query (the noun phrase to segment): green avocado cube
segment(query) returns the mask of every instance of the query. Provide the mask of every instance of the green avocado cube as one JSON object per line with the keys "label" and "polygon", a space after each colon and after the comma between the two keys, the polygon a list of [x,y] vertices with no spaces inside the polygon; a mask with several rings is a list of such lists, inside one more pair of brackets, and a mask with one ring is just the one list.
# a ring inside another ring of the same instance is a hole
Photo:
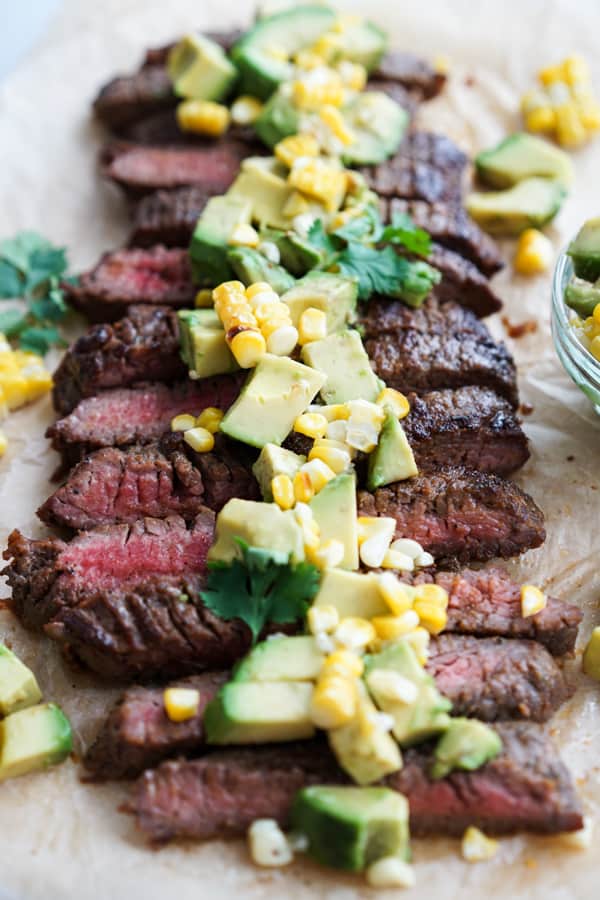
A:
{"label": "green avocado cube", "polygon": [[224,98],[233,86],[238,77],[237,69],[228,58],[222,47],[208,38],[199,34],[188,34],[170,51],[167,62],[167,71],[172,82],[174,91],[178,96],[191,99],[218,101]]}
{"label": "green avocado cube", "polygon": [[338,475],[324,486],[309,503],[316,522],[320,530],[320,539],[323,544],[332,539],[341,540],[344,545],[344,556],[340,564],[343,569],[357,569],[359,565],[358,548],[358,540],[356,478],[354,472],[346,472]]}
{"label": "green avocado cube", "polygon": [[340,618],[355,617],[368,619],[389,614],[389,609],[380,592],[376,575],[372,573],[361,573],[346,571],[342,569],[334,568],[324,570],[319,590],[314,600],[314,606],[334,606],[338,611]]}
{"label": "green avocado cube", "polygon": [[238,542],[239,538],[251,547],[267,550],[283,562],[289,559],[294,563],[304,561],[304,542],[302,529],[296,520],[293,510],[282,510],[275,504],[233,498],[226,503],[217,516],[214,542],[209,550],[208,559],[228,563],[241,556],[241,550]]}
{"label": "green avocado cube", "polygon": [[240,172],[225,196],[249,204],[251,211],[251,219],[259,225],[287,229],[289,222],[282,212],[294,189],[287,183],[287,169],[273,157],[250,157],[242,163]]}
{"label": "green avocado cube", "polygon": [[409,113],[389,96],[379,91],[368,91],[357,94],[350,106],[344,108],[343,113],[350,130],[356,139],[344,149],[342,159],[345,164],[351,166],[369,165],[381,163],[394,154],[401,143],[409,123]]}
{"label": "green avocado cube", "polygon": [[475,719],[459,718],[452,718],[449,726],[438,742],[434,755],[434,760],[430,773],[432,779],[439,779],[444,777],[454,770],[472,771],[479,768],[492,759],[499,755],[502,749],[502,742],[498,733],[489,726]]}
{"label": "green avocado cube", "polygon": [[475,159],[476,172],[481,180],[492,187],[499,188],[506,188],[532,176],[556,179],[568,186],[573,180],[573,165],[568,154],[548,141],[530,134],[520,132],[510,135],[494,147],[479,153]]}
{"label": "green avocado cube", "polygon": [[187,309],[178,311],[180,331],[181,357],[188,367],[192,378],[201,378],[237,371],[239,367],[226,341],[224,329],[216,312],[212,309]]}
{"label": "green avocado cube", "polygon": [[600,218],[595,218],[586,221],[568,248],[567,253],[572,258],[576,276],[591,282],[600,279]]}
{"label": "green avocado cube", "polygon": [[204,727],[208,744],[256,744],[291,741],[312,738],[316,730],[311,720],[310,709],[313,686],[311,682],[292,681],[266,682],[241,682],[226,683],[214,700],[209,703],[204,714]]}
{"label": "green avocado cube", "polygon": [[267,282],[276,293],[280,294],[290,289],[294,283],[294,278],[284,267],[267,259],[262,253],[255,249],[240,246],[230,248],[227,254],[228,261],[238,279],[246,286],[259,282]]}
{"label": "green avocado cube", "polygon": [[48,703],[29,707],[13,713],[0,722],[0,781],[18,776],[62,762],[72,750],[72,737],[71,728],[68,720],[60,708],[54,704]]}
{"label": "green avocado cube", "polygon": [[236,667],[233,676],[234,681],[270,682],[287,681],[313,681],[317,679],[325,658],[324,653],[317,648],[314,637],[308,635],[292,636],[283,636],[270,638],[256,645],[253,649]]}
{"label": "green avocado cube", "polygon": [[226,195],[210,198],[197,222],[192,238],[189,250],[194,281],[198,286],[214,287],[233,278],[234,273],[228,258],[229,240],[233,230],[238,224],[248,224],[251,218],[252,204],[246,197]]}
{"label": "green avocado cube", "polygon": [[369,456],[367,486],[370,491],[389,484],[416,476],[418,471],[413,452],[402,426],[397,417],[391,413],[387,413],[379,437],[377,446]]}
{"label": "green avocado cube", "polygon": [[558,181],[539,177],[530,177],[519,182],[512,187],[501,191],[475,192],[468,196],[465,205],[468,213],[479,225],[491,234],[511,236],[516,236],[529,227],[540,228],[552,220],[558,213],[566,196],[567,191],[563,184]]}
{"label": "green avocado cube", "polygon": [[306,457],[272,443],[267,443],[263,447],[257,459],[252,468],[253,473],[259,485],[264,500],[271,503],[273,499],[271,484],[274,477],[284,474],[293,479],[300,468],[306,461]]}
{"label": "green avocado cube", "polygon": [[577,313],[580,317],[585,318],[592,316],[595,308],[600,302],[600,280],[593,284],[580,278],[574,276],[566,286],[564,295],[565,303]]}
{"label": "green avocado cube", "polygon": [[331,273],[311,272],[297,281],[295,285],[282,296],[281,300],[288,305],[293,324],[297,327],[303,312],[309,308],[315,308],[325,312],[327,320],[327,333],[331,334],[341,330],[355,320],[358,292],[357,283],[352,279]]}
{"label": "green avocado cube", "polygon": [[360,398],[374,403],[381,390],[381,383],[372,368],[358,331],[354,330],[348,330],[329,335],[325,339],[308,343],[302,349],[302,359],[306,364],[319,371],[326,377],[320,392],[325,404],[343,403]]}
{"label": "green avocado cube", "polygon": [[34,674],[16,655],[4,645],[0,643],[0,714],[5,716],[38,703],[43,698]]}

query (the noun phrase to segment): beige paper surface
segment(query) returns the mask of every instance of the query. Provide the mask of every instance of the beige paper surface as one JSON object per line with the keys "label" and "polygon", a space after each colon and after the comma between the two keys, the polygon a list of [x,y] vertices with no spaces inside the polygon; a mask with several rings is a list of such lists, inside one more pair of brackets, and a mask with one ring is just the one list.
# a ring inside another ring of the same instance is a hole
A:
{"label": "beige paper surface", "polygon": [[[145,47],[162,42],[196,25],[218,29],[251,19],[250,2],[127,0],[66,0],[60,17],[39,47],[0,88],[0,236],[8,236],[22,228],[36,228],[69,248],[73,269],[93,263],[101,251],[120,245],[126,233],[125,206],[117,192],[97,179],[94,162],[102,134],[89,119],[89,105],[99,85],[119,70],[132,70]],[[23,900],[157,898],[327,898],[337,900],[375,896],[362,882],[300,862],[287,870],[271,872],[251,867],[242,842],[173,846],[155,853],[144,847],[128,818],[116,812],[127,786],[81,786],[76,765],[70,762],[53,771],[0,785],[0,893]],[[422,125],[447,133],[473,153],[518,127],[517,101],[538,67],[578,50],[589,58],[600,93],[600,65],[596,54],[600,20],[598,0],[507,0],[503,3],[431,0],[393,4],[379,1],[346,5],[368,13],[389,29],[394,44],[431,57],[444,53],[451,61],[451,79],[444,96],[423,107]],[[548,538],[544,547],[523,557],[513,568],[521,576],[581,605],[586,613],[580,641],[583,645],[592,625],[599,623],[600,419],[562,371],[553,353],[549,329],[550,277],[514,278],[509,267],[495,282],[511,320],[539,319],[538,333],[510,343],[519,364],[521,395],[535,409],[524,423],[532,442],[532,458],[517,478],[547,513]],[[552,900],[598,898],[600,890],[600,688],[578,675],[579,692],[552,722],[557,743],[579,782],[586,810],[597,822],[593,849],[585,853],[568,849],[559,841],[518,838],[503,841],[499,855],[490,863],[469,866],[461,861],[457,841],[414,842],[418,887],[401,896],[469,900],[536,897]],[[11,416],[7,426],[11,446],[0,466],[0,544],[14,526],[30,534],[42,533],[33,511],[50,491],[47,479],[56,462],[42,435],[52,416],[49,401]],[[66,667],[51,642],[25,634],[7,612],[0,612],[0,633],[37,672],[47,698],[60,702],[71,717],[80,751],[89,742],[115,692]],[[558,252],[585,217],[600,214],[600,143],[576,154],[577,184],[550,233]],[[506,337],[499,321],[490,322],[496,336]]]}

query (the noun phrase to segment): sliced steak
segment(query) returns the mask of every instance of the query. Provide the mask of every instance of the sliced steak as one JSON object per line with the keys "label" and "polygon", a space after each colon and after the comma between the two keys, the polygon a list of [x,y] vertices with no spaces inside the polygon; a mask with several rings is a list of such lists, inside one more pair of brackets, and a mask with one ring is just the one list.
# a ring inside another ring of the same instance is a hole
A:
{"label": "sliced steak", "polygon": [[[181,131],[177,119],[175,108],[160,110],[120,128],[118,132],[119,138],[128,143],[152,146],[156,148],[165,147],[196,149],[214,146],[215,140],[204,135]],[[227,131],[227,140],[242,141],[247,147],[247,155],[258,155],[266,153],[264,144],[260,143],[253,128],[249,126],[231,124]]]}
{"label": "sliced steak", "polygon": [[441,465],[461,465],[482,471],[507,475],[522,466],[529,457],[528,442],[510,403],[490,389],[474,386],[428,392],[420,396],[414,393],[409,395],[410,411],[403,424],[419,469],[435,470]]}
{"label": "sliced steak", "polygon": [[193,284],[188,253],[185,249],[168,249],[160,244],[147,249],[123,249],[103,254],[96,266],[80,276],[76,285],[65,285],[69,302],[92,322],[112,322],[126,315],[128,307],[133,304],[147,304],[164,305],[177,308],[193,305],[196,290]]}
{"label": "sliced steak", "polygon": [[168,382],[185,377],[187,370],[179,355],[179,330],[176,312],[168,308],[145,305],[128,307],[126,317],[112,324],[99,324],[92,326],[68,348],[53,376],[53,402],[55,410],[65,416],[82,400],[112,387],[124,387],[143,381],[154,380]]}
{"label": "sliced steak", "polygon": [[[205,36],[218,44],[228,53],[244,32],[239,29],[231,29],[226,31],[219,31],[215,32],[211,31],[203,32]],[[174,41],[169,43],[155,48],[147,49],[142,66],[151,65],[166,64],[169,52],[176,45]]]}
{"label": "sliced steak", "polygon": [[104,124],[112,129],[117,130],[150,114],[165,109],[169,109],[175,106],[177,99],[173,91],[172,84],[165,67],[159,63],[144,67],[133,75],[115,77],[103,86],[93,104],[94,115]]}
{"label": "sliced steak", "polygon": [[54,538],[30,540],[15,529],[9,537],[8,546],[3,555],[10,563],[3,571],[12,590],[12,608],[25,626],[37,629],[49,622],[57,612],[75,606],[89,595],[102,594],[118,601],[120,593],[154,575],[169,585],[180,582],[187,575],[200,575],[205,572],[207,553],[213,539],[215,513],[204,508],[189,526],[178,515],[163,519],[142,518],[131,525],[108,525],[80,533],[69,542]]}
{"label": "sliced steak", "polygon": [[398,83],[408,90],[418,95],[424,100],[430,99],[440,93],[444,86],[447,77],[442,73],[437,71],[425,60],[410,53],[394,50],[386,52],[372,78],[376,80],[380,79]]}
{"label": "sliced steak", "polygon": [[441,388],[456,388],[468,385],[477,385],[490,388],[500,395],[506,397],[516,408],[518,401],[515,363],[504,345],[493,340],[485,324],[470,310],[451,302],[443,303],[431,296],[419,309],[411,309],[401,302],[382,299],[370,301],[359,321],[366,349],[375,372],[389,385],[405,393],[412,391],[420,393]]}
{"label": "sliced steak", "polygon": [[186,247],[189,243],[198,219],[211,194],[203,187],[191,186],[169,191],[161,190],[142,198],[134,209],[130,244],[147,247],[157,243],[177,247]]}
{"label": "sliced steak", "polygon": [[171,755],[199,752],[204,740],[203,718],[206,707],[229,677],[228,672],[202,674],[169,686],[191,688],[199,691],[199,703],[197,712],[193,717],[181,722],[173,722],[165,713],[163,688],[132,687],[125,692],[113,708],[82,761],[91,777],[102,780],[107,779],[132,778]]}
{"label": "sliced steak", "polygon": [[69,415],[59,420],[49,427],[46,434],[55,450],[60,453],[65,468],[78,462],[88,453],[101,447],[122,446],[138,443],[149,443],[159,438],[169,430],[171,418],[183,412],[197,415],[209,405],[227,410],[239,393],[240,379],[232,376],[217,376],[197,381],[186,381],[167,385],[155,382],[128,388],[116,388],[82,400]]}
{"label": "sliced steak", "polygon": [[515,484],[493,474],[478,472],[460,467],[442,467],[436,472],[431,472],[378,489],[373,493],[358,491],[359,516],[391,516],[397,521],[396,536],[415,539],[439,561],[446,559],[455,559],[461,562],[486,561],[495,557],[511,557],[542,544],[545,538],[543,515],[533,500]]}
{"label": "sliced steak", "polygon": [[[348,781],[323,743],[316,741],[283,745],[223,750],[194,761],[170,761],[144,773],[136,784],[125,810],[135,816],[138,827],[151,842],[162,843],[176,838],[203,839],[243,835],[257,818],[275,818],[283,827],[287,826],[291,804],[297,791],[312,784],[334,784]],[[435,782],[427,776],[433,760],[433,747],[427,744],[405,751],[403,769],[387,778],[384,784],[406,795],[410,806],[410,830],[415,836],[436,835],[461,836],[469,825],[476,825],[488,834],[510,834],[522,831],[547,834],[578,830],[583,827],[583,812],[570,775],[543,728],[523,723],[496,725],[503,742],[503,752],[476,772],[455,772]]]}
{"label": "sliced steak", "polygon": [[442,273],[442,280],[433,288],[431,296],[441,302],[452,301],[472,311],[477,317],[482,318],[499,311],[504,304],[492,288],[490,282],[472,262],[455,252],[434,242],[427,260]]}

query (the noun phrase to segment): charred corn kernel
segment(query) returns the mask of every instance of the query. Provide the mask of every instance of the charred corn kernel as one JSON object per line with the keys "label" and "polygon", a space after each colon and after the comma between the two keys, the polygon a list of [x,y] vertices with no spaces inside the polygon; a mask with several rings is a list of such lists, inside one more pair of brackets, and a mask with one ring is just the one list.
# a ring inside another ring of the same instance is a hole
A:
{"label": "charred corn kernel", "polygon": [[406,634],[404,638],[410,645],[414,651],[420,664],[425,666],[428,656],[428,649],[431,637],[429,632],[424,628],[419,626]]}
{"label": "charred corn kernel", "polygon": [[484,833],[474,826],[469,826],[463,835],[461,847],[463,858],[469,862],[478,862],[491,859],[497,853],[499,846],[497,841],[487,837]]}
{"label": "charred corn kernel", "polygon": [[446,628],[447,620],[447,612],[436,603],[422,599],[418,597],[414,601],[413,608],[414,612],[418,615],[420,624],[423,627],[431,634],[437,635]]}
{"label": "charred corn kernel", "polygon": [[254,123],[260,114],[263,108],[263,103],[255,97],[248,95],[242,95],[234,101],[231,107],[231,118],[234,123],[238,125],[250,125]]}
{"label": "charred corn kernel", "polygon": [[390,547],[386,552],[381,563],[381,567],[385,569],[392,569],[407,572],[414,571],[414,560],[404,554],[394,551]]}
{"label": "charred corn kernel", "polygon": [[520,273],[526,275],[538,274],[544,271],[550,266],[554,254],[553,247],[549,239],[537,229],[529,228],[522,233],[518,241],[514,258],[514,269]]}
{"label": "charred corn kernel", "polygon": [[201,289],[196,293],[195,300],[195,308],[209,308],[213,306],[212,290],[208,289]]}
{"label": "charred corn kernel", "polygon": [[309,204],[306,198],[302,194],[297,191],[293,191],[284,205],[282,211],[283,215],[288,218],[292,219],[300,215],[306,214],[309,210]]}
{"label": "charred corn kernel", "polygon": [[294,104],[302,110],[319,110],[326,104],[341,108],[345,99],[345,89],[337,73],[331,73],[336,75],[321,83],[304,78],[292,82],[292,96]]}
{"label": "charred corn kernel", "polygon": [[307,623],[309,631],[314,635],[318,633],[329,633],[333,632],[339,623],[339,613],[336,607],[332,605],[316,606],[312,605],[309,609],[307,615]]}
{"label": "charred corn kernel", "polygon": [[178,104],[176,113],[178,124],[182,131],[203,134],[216,137],[226,133],[230,123],[230,112],[226,106],[211,101],[201,100],[187,100]]}
{"label": "charred corn kernel", "polygon": [[298,330],[291,324],[278,327],[270,333],[267,339],[267,351],[272,354],[278,356],[287,356],[291,354],[298,342]]}
{"label": "charred corn kernel", "polygon": [[579,146],[587,140],[587,132],[579,114],[576,104],[572,100],[556,107],[555,111],[556,117],[556,137],[561,146],[574,148]]}
{"label": "charred corn kernel", "polygon": [[289,476],[285,474],[278,474],[271,479],[271,490],[274,502],[283,510],[291,509],[294,505],[295,499],[293,482]]}
{"label": "charred corn kernel", "polygon": [[387,699],[407,704],[411,704],[416,701],[418,694],[418,689],[415,683],[401,674],[390,669],[375,669],[368,677],[367,681],[370,688]]}
{"label": "charred corn kernel", "polygon": [[291,169],[296,160],[302,158],[319,156],[319,145],[315,137],[309,134],[304,133],[290,136],[280,141],[274,148],[274,154],[278,160]]}
{"label": "charred corn kernel", "polygon": [[345,146],[353,144],[356,139],[354,133],[347,126],[340,110],[334,106],[327,104],[321,108],[319,116],[321,120],[338,140]]}
{"label": "charred corn kernel", "polygon": [[224,411],[215,407],[206,407],[196,419],[195,425],[204,428],[213,434],[219,431],[220,424],[224,416]]}
{"label": "charred corn kernel", "polygon": [[234,227],[228,239],[228,244],[232,246],[247,246],[253,248],[257,247],[260,241],[258,233],[252,225],[245,223],[241,223]]}
{"label": "charred corn kernel", "polygon": [[360,656],[348,649],[341,649],[330,653],[326,658],[323,664],[322,673],[324,678],[330,674],[337,674],[343,676],[360,678],[364,671],[364,662]]}
{"label": "charred corn kernel", "polygon": [[163,698],[165,711],[169,719],[174,722],[182,722],[190,719],[197,715],[200,699],[200,694],[197,689],[181,688],[169,688],[164,691]]}
{"label": "charred corn kernel", "polygon": [[377,404],[391,411],[398,419],[404,419],[410,410],[410,405],[405,395],[394,389],[388,388],[384,388],[377,397]]}
{"label": "charred corn kernel", "polygon": [[328,212],[335,212],[342,204],[346,191],[347,177],[344,171],[336,163],[320,158],[305,158],[297,159],[293,164],[288,179],[288,184],[293,187],[323,204]]}
{"label": "charred corn kernel", "polygon": [[260,332],[252,330],[247,330],[238,333],[228,342],[233,355],[241,368],[250,368],[254,367],[266,352],[266,343],[264,338]]}
{"label": "charred corn kernel", "polygon": [[365,648],[376,636],[376,632],[374,626],[368,620],[357,617],[348,617],[341,620],[334,633],[334,640],[339,644],[349,649],[359,650]]}
{"label": "charred corn kernel", "polygon": [[294,421],[294,431],[311,438],[323,438],[327,429],[327,419],[322,415],[318,413],[303,413]]}
{"label": "charred corn kernel", "polygon": [[327,675],[318,681],[312,696],[310,709],[311,719],[317,727],[328,730],[340,727],[351,721],[355,716],[357,701],[356,686],[353,679],[335,675]]}
{"label": "charred corn kernel", "polygon": [[396,856],[390,856],[381,858],[366,868],[366,879],[368,884],[376,888],[410,888],[414,886],[416,882],[416,877],[413,867],[408,863]]}
{"label": "charred corn kernel", "polygon": [[337,475],[345,471],[350,465],[350,455],[344,448],[340,448],[321,446],[313,446],[309,453],[308,460],[321,460],[331,470]]}
{"label": "charred corn kernel", "polygon": [[310,460],[301,466],[300,470],[304,473],[308,474],[314,491],[317,493],[323,489],[327,483],[335,478],[336,474],[325,462],[317,458]]}
{"label": "charred corn kernel", "polygon": [[181,414],[174,417],[171,421],[171,431],[175,432],[182,431],[187,431],[195,427],[197,423],[195,415],[187,414]]}
{"label": "charred corn kernel", "polygon": [[521,587],[521,611],[523,617],[530,617],[540,612],[546,607],[547,601],[546,595],[536,586],[526,584]]}
{"label": "charred corn kernel", "polygon": [[219,285],[213,292],[214,307],[224,327],[227,342],[238,364],[243,368],[250,368],[256,365],[258,361],[266,352],[266,342],[258,327],[258,323],[251,307],[243,285],[235,280]]}
{"label": "charred corn kernel", "polygon": [[584,652],[582,663],[584,673],[600,682],[600,626],[596,626],[593,630]]}
{"label": "charred corn kernel", "polygon": [[327,318],[325,312],[317,308],[309,307],[300,315],[298,330],[298,341],[301,346],[313,341],[324,339],[327,335]]}
{"label": "charred corn kernel", "polygon": [[315,548],[310,548],[307,552],[307,559],[321,569],[325,569],[334,568],[340,566],[343,560],[345,552],[345,548],[343,542],[337,539],[331,539],[321,544]]}
{"label": "charred corn kernel", "polygon": [[309,474],[305,472],[299,471],[294,475],[293,484],[294,494],[296,502],[303,503],[309,503],[315,495],[315,493]]}
{"label": "charred corn kernel", "polygon": [[320,541],[320,530],[318,525],[314,518],[311,508],[305,502],[301,501],[296,503],[294,510],[296,520],[302,529],[305,549],[312,550],[318,548]]}
{"label": "charred corn kernel", "polygon": [[248,840],[250,856],[255,864],[264,867],[278,867],[287,865],[293,861],[293,851],[289,842],[276,821],[272,819],[258,819],[253,822],[248,831]]}
{"label": "charred corn kernel", "polygon": [[447,610],[449,599],[447,591],[439,585],[432,583],[427,583],[418,586],[416,589],[416,597],[420,600],[437,606],[442,610]]}
{"label": "charred corn kernel", "polygon": [[367,72],[364,66],[347,61],[343,61],[338,64],[337,69],[344,85],[350,90],[358,92],[362,91],[366,85],[367,79]]}
{"label": "charred corn kernel", "polygon": [[386,572],[379,575],[377,579],[379,592],[382,598],[392,613],[396,616],[401,615],[412,608],[414,597],[414,591],[412,587],[403,583],[395,576],[391,573]]}
{"label": "charred corn kernel", "polygon": [[8,440],[4,432],[0,431],[0,457],[4,456],[7,450],[8,446]]}
{"label": "charred corn kernel", "polygon": [[215,441],[214,436],[211,432],[204,428],[200,427],[195,427],[183,432],[184,440],[194,451],[201,453],[209,452],[213,450]]}
{"label": "charred corn kernel", "polygon": [[408,634],[419,626],[419,618],[417,613],[411,609],[398,616],[385,616],[375,617],[371,620],[378,637],[385,641],[391,641],[396,640]]}

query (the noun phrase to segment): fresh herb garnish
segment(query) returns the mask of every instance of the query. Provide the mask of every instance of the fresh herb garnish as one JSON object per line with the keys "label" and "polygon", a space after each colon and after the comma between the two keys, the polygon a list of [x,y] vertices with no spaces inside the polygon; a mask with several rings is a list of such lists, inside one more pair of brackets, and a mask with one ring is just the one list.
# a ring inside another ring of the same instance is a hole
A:
{"label": "fresh herb garnish", "polygon": [[319,571],[315,566],[305,563],[291,564],[284,555],[248,546],[243,540],[238,540],[242,553],[242,559],[236,559],[229,563],[215,561],[210,563],[206,590],[201,593],[201,598],[206,607],[226,621],[236,618],[243,620],[251,630],[254,643],[268,623],[286,624],[296,622],[306,614],[310,602],[316,594],[319,583]]}

